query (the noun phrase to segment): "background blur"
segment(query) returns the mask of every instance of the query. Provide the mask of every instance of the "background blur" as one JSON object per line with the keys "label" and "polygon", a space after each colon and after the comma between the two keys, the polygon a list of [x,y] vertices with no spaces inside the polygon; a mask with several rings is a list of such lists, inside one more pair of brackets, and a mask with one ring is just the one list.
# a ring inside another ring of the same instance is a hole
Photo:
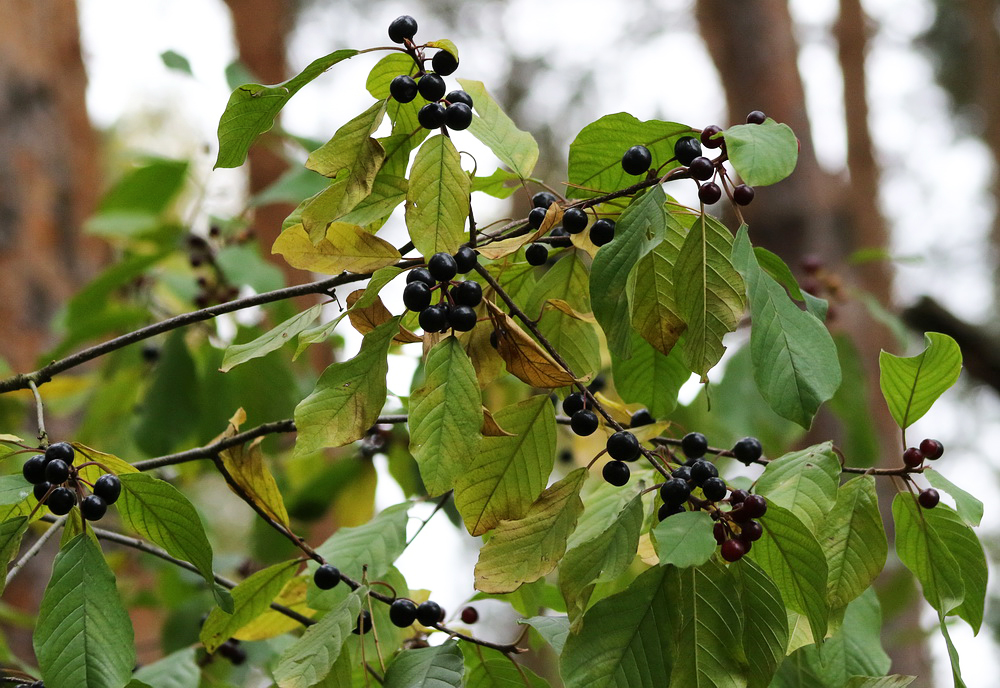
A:
{"label": "background blur", "polygon": [[[462,52],[461,76],[484,81],[519,126],[533,133],[542,148],[537,174],[557,188],[565,175],[567,145],[582,127],[602,115],[617,111],[700,126],[738,123],[754,108],[792,126],[802,142],[799,167],[789,181],[761,190],[747,214],[754,242],[778,252],[812,290],[831,299],[836,313],[831,328],[853,338],[872,393],[876,392],[878,348],[913,353],[925,329],[949,333],[963,348],[966,366],[960,385],[911,430],[912,438],[937,437],[947,446],[947,476],[985,501],[984,540],[991,561],[997,553],[997,445],[1000,441],[1000,327],[993,316],[999,287],[1000,5],[996,0],[571,0],[436,0],[343,2],[310,0],[0,0],[0,356],[14,371],[26,371],[58,342],[49,324],[69,297],[116,257],[114,246],[83,230],[104,192],[144,154],[189,161],[188,180],[176,214],[190,230],[203,235],[217,218],[241,218],[266,249],[293,205],[247,201],[305,159],[305,151],[264,139],[242,169],[211,171],[217,148],[214,131],[231,89],[226,80],[278,83],[333,49],[386,45],[385,26],[400,13],[418,18],[420,39],[451,38]],[[281,114],[282,129],[321,142],[370,102],[363,81],[377,57],[358,56],[304,88]],[[882,597],[894,672],[922,675],[923,686],[948,684],[947,663],[929,608],[890,579]],[[409,550],[400,565],[412,587],[432,587],[451,610],[471,594],[472,550],[447,520],[432,522],[424,549]],[[962,624],[953,630],[969,686],[995,686],[1000,673],[995,604],[978,639]],[[885,411],[872,406],[870,432],[861,437],[821,416],[813,432],[870,455],[855,462],[897,461],[902,448]],[[413,362],[400,361],[389,389],[406,395]],[[489,198],[476,207],[477,216],[524,216]],[[399,489],[378,484],[378,507],[399,501]],[[485,175],[495,164],[486,150],[469,145]],[[454,551],[428,567],[428,552]],[[289,282],[309,279],[281,266]]]}

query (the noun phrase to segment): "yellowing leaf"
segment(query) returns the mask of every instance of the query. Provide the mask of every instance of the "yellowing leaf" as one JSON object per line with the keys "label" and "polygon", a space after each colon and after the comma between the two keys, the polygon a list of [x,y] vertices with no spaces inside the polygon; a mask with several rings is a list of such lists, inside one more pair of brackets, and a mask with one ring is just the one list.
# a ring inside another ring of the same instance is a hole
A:
{"label": "yellowing leaf", "polygon": [[540,345],[525,332],[505,313],[490,302],[486,302],[497,336],[497,351],[507,364],[508,371],[527,384],[542,388],[558,388],[573,384],[577,380],[556,362]]}
{"label": "yellowing leaf", "polygon": [[484,405],[483,410],[483,421],[481,430],[481,434],[485,436],[500,437],[509,437],[514,435],[507,431],[499,425],[491,412]]}
{"label": "yellowing leaf", "polygon": [[471,179],[461,167],[459,154],[448,137],[439,135],[430,138],[422,144],[413,162],[407,194],[405,218],[412,242],[418,251],[426,257],[439,252],[455,253],[465,238],[465,223],[469,213],[469,198],[471,191]]}
{"label": "yellowing leaf", "polygon": [[536,240],[547,233],[561,221],[564,211],[554,202],[547,210],[542,223],[537,230],[518,236],[488,244],[478,248],[479,253],[492,261],[514,253],[523,246]]}
{"label": "yellowing leaf", "polygon": [[594,324],[596,324],[597,320],[592,313],[582,313],[573,308],[569,303],[561,299],[548,299],[546,303],[557,310],[575,319]]}
{"label": "yellowing leaf", "polygon": [[24,440],[14,435],[10,434],[0,434],[0,442],[23,443]]}
{"label": "yellowing leaf", "polygon": [[314,246],[302,225],[298,224],[288,228],[279,235],[272,248],[272,253],[282,255],[288,264],[296,268],[335,276],[343,272],[366,273],[391,265],[399,260],[400,254],[390,243],[366,232],[359,226],[341,222],[334,222],[327,228],[326,236]]}
{"label": "yellowing leaf", "polygon": [[[347,296],[346,302],[349,310],[347,312],[352,325],[360,334],[367,334],[393,317],[391,313],[384,305],[379,296],[374,296],[369,304],[364,306],[358,305],[358,301],[365,295],[366,290],[356,290]],[[422,341],[421,337],[400,325],[399,328],[400,334],[394,337],[394,341],[400,343],[413,343]]]}
{"label": "yellowing leaf", "polygon": [[[234,633],[232,637],[242,641],[264,640],[279,636],[301,626],[299,622],[281,613],[269,609]],[[308,585],[307,579],[303,576],[288,581],[273,602],[279,604],[307,617],[311,617],[317,612],[306,605],[306,600]]]}
{"label": "yellowing leaf", "polygon": [[[135,467],[116,456],[99,451],[77,442],[70,442],[74,449],[84,457],[85,461],[76,460],[78,466],[82,463],[93,461],[102,464],[110,472],[119,475],[139,472]],[[86,480],[93,483],[106,471],[95,465],[83,467],[80,471],[81,476]]]}
{"label": "yellowing leaf", "polygon": [[248,445],[238,445],[220,452],[220,458],[232,478],[254,503],[274,520],[286,526],[290,526],[287,512],[278,486],[266,464],[260,447],[263,437],[254,440]]}

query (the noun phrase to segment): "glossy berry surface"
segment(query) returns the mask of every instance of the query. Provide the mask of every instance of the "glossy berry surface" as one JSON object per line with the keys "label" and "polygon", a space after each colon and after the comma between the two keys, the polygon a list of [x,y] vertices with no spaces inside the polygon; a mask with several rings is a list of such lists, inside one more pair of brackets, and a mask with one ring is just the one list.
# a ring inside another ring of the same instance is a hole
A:
{"label": "glossy berry surface", "polygon": [[61,460],[68,464],[72,464],[75,456],[75,451],[69,443],[63,442],[59,442],[49,446],[44,453],[46,461],[57,459]]}
{"label": "glossy berry surface", "polygon": [[747,491],[740,489],[731,491],[729,500],[731,505],[735,507],[743,503],[749,495]]}
{"label": "glossy berry surface", "polygon": [[700,136],[700,141],[705,148],[715,149],[721,147],[725,141],[721,138],[712,138],[723,131],[722,128],[716,125],[710,125],[705,127]]}
{"label": "glossy berry surface", "polygon": [[407,75],[398,75],[390,82],[389,91],[393,99],[400,103],[408,103],[413,101],[416,97],[418,93],[417,82],[411,77]]}
{"label": "glossy berry surface", "polygon": [[533,266],[541,266],[548,260],[548,250],[546,246],[542,244],[535,243],[528,246],[525,252],[525,257],[528,263]]}
{"label": "glossy berry surface", "polygon": [[410,626],[416,621],[417,615],[417,606],[411,599],[400,598],[392,602],[389,608],[389,619],[396,627],[403,628]]}
{"label": "glossy berry surface", "polygon": [[713,502],[721,501],[725,498],[727,491],[726,484],[721,478],[715,477],[709,477],[703,482],[702,487],[703,492],[706,499]]}
{"label": "glossy berry surface", "polygon": [[464,305],[459,305],[450,309],[448,313],[448,322],[451,328],[460,332],[466,332],[473,329],[477,321],[477,314],[471,307]]}
{"label": "glossy berry surface", "polygon": [[571,418],[571,429],[576,435],[583,436],[588,436],[597,430],[599,423],[597,415],[592,411],[588,409],[583,409],[573,414]]}
{"label": "glossy berry surface", "polygon": [[598,246],[602,246],[613,240],[615,231],[615,223],[611,220],[603,218],[594,222],[590,229],[589,236],[592,243]]}
{"label": "glossy berry surface", "polygon": [[767,509],[767,504],[765,499],[759,495],[751,494],[744,501],[740,508],[747,515],[748,519],[752,519],[759,518],[765,514]]}
{"label": "glossy berry surface", "polygon": [[448,281],[455,277],[457,273],[457,263],[455,259],[451,254],[444,252],[439,252],[431,256],[427,263],[427,268],[431,276],[436,280],[442,282]]}
{"label": "glossy berry surface", "polygon": [[662,504],[658,510],[657,516],[659,521],[662,521],[671,516],[685,512],[686,510],[682,504],[676,505]]}
{"label": "glossy berry surface", "polygon": [[938,491],[933,488],[928,488],[928,489],[921,491],[918,496],[918,501],[921,507],[927,509],[934,508],[940,502],[940,496]]}
{"label": "glossy berry surface", "polygon": [[903,453],[902,457],[905,465],[911,468],[916,468],[923,464],[924,458],[925,458],[918,448],[914,447],[908,447]]}
{"label": "glossy berry surface", "polygon": [[59,459],[55,459],[48,462],[45,468],[45,480],[53,484],[60,484],[66,481],[69,476],[69,466],[63,461]]}
{"label": "glossy berry surface", "polygon": [[417,268],[410,271],[407,275],[406,282],[407,284],[418,281],[424,283],[428,286],[434,286],[437,282],[431,275],[427,268]]}
{"label": "glossy berry surface", "polygon": [[687,500],[690,495],[691,490],[690,486],[686,481],[679,478],[673,478],[664,483],[660,488],[660,496],[664,503],[668,505],[676,505],[681,504]]}
{"label": "glossy berry surface", "polygon": [[718,477],[718,471],[714,464],[709,461],[702,459],[698,459],[690,466],[692,483],[700,487],[710,478]]}
{"label": "glossy berry surface", "polygon": [[107,508],[107,503],[99,496],[92,494],[84,498],[80,506],[81,512],[85,519],[93,521],[100,520],[106,514]]}
{"label": "glossy berry surface", "polygon": [[759,540],[763,534],[763,527],[758,521],[750,520],[742,525],[740,534],[739,536],[742,540],[750,542]]}
{"label": "glossy berry surface", "polygon": [[585,230],[588,223],[588,217],[586,212],[579,208],[574,207],[565,210],[562,221],[564,227],[569,234],[576,234]]}
{"label": "glossy berry surface", "polygon": [[447,76],[453,73],[457,70],[460,61],[450,53],[444,50],[439,50],[433,57],[431,62],[433,70],[442,76]]}
{"label": "glossy berry surface", "polygon": [[688,166],[695,158],[700,156],[702,152],[701,145],[698,140],[690,136],[685,136],[678,139],[674,145],[674,156],[681,165]]}
{"label": "glossy berry surface", "polygon": [[45,481],[45,474],[46,462],[44,454],[37,454],[28,459],[22,467],[22,476],[31,484],[36,485]]}
{"label": "glossy berry surface", "polygon": [[746,118],[746,122],[749,124],[763,124],[766,120],[766,116],[764,112],[757,110],[749,112]]}
{"label": "glossy berry surface", "polygon": [[736,204],[742,206],[747,206],[752,202],[755,196],[755,192],[754,188],[745,184],[739,184],[733,190],[733,199]]}
{"label": "glossy berry surface", "polygon": [[41,501],[50,488],[52,487],[50,483],[46,482],[40,482],[42,483],[35,484],[33,490],[33,495],[37,501]]}
{"label": "glossy berry surface", "polygon": [[718,545],[722,545],[729,538],[729,534],[724,523],[718,522],[713,525],[713,535]]}
{"label": "glossy berry surface", "polygon": [[372,627],[372,622],[371,613],[365,608],[359,615],[356,622],[356,626],[351,632],[357,635],[362,635],[368,633]]}
{"label": "glossy berry surface", "polygon": [[747,548],[746,544],[742,541],[738,539],[731,539],[723,543],[720,549],[721,556],[728,562],[734,562],[740,559],[746,554]]}
{"label": "glossy berry surface", "polygon": [[685,435],[681,441],[681,448],[684,454],[689,458],[699,458],[705,455],[708,447],[708,443],[706,438],[702,433],[696,432],[692,432]]}
{"label": "glossy berry surface", "polygon": [[707,157],[700,156],[692,160],[688,168],[692,177],[698,180],[705,181],[712,178],[715,170],[714,165]]}
{"label": "glossy berry surface", "polygon": [[542,191],[533,195],[531,200],[533,208],[542,208],[547,209],[554,203],[558,201],[557,197],[553,193],[546,191]]}
{"label": "glossy berry surface", "polygon": [[470,95],[463,90],[455,90],[450,92],[445,96],[445,100],[452,104],[459,103],[463,103],[467,105],[471,108],[473,107],[473,101]]}
{"label": "glossy berry surface", "polygon": [[547,211],[545,208],[535,207],[528,213],[528,225],[532,228],[536,229],[540,228],[544,220]]}
{"label": "glossy berry surface", "polygon": [[412,39],[416,32],[418,27],[416,20],[412,16],[406,15],[402,15],[393,20],[389,26],[388,33],[390,40],[396,43],[403,43],[405,39]]}
{"label": "glossy berry surface", "polygon": [[456,304],[472,307],[478,306],[482,301],[482,289],[479,283],[472,280],[468,280],[455,285],[451,290],[451,295]]}
{"label": "glossy berry surface", "polygon": [[121,493],[121,484],[120,480],[116,475],[110,474],[104,474],[94,484],[93,493],[101,498],[109,505],[114,504],[118,499]]}
{"label": "glossy berry surface", "polygon": [[680,466],[672,471],[671,476],[674,478],[680,479],[685,481],[689,481],[691,479],[690,466]]}
{"label": "glossy berry surface", "polygon": [[341,575],[339,569],[329,564],[325,564],[316,569],[313,579],[316,586],[322,590],[328,590],[334,588],[341,580]]}
{"label": "glossy berry surface", "polygon": [[571,416],[584,408],[585,402],[583,394],[579,392],[574,392],[565,398],[562,404],[562,408],[566,415]]}
{"label": "glossy berry surface", "polygon": [[74,492],[68,488],[64,487],[58,487],[48,496],[47,505],[52,513],[59,516],[67,514],[76,503],[76,496]]}
{"label": "glossy berry surface", "polygon": [[621,461],[634,461],[640,456],[640,445],[636,437],[632,433],[625,431],[619,431],[611,435],[608,439],[606,445],[607,453],[614,459]]}
{"label": "glossy berry surface", "polygon": [[444,610],[435,602],[429,600],[420,604],[417,609],[417,619],[423,626],[430,626],[441,621],[444,615]]}
{"label": "glossy berry surface", "polygon": [[478,261],[478,254],[471,248],[467,246],[463,246],[453,256],[456,262],[458,274],[466,274],[474,268]]}
{"label": "glossy berry surface", "polygon": [[473,117],[472,109],[468,106],[462,103],[449,105],[446,111],[446,122],[447,127],[456,131],[461,131],[467,129],[471,124]]}
{"label": "glossy berry surface", "polygon": [[652,157],[650,151],[645,146],[637,145],[628,149],[624,154],[621,161],[622,167],[627,174],[634,175],[639,175],[645,173],[650,167],[652,163]]}
{"label": "glossy berry surface", "polygon": [[647,409],[640,409],[631,416],[630,423],[630,427],[635,428],[651,424],[655,422],[655,420]]}
{"label": "glossy berry surface", "polygon": [[405,286],[403,292],[403,302],[405,307],[409,310],[417,312],[421,311],[429,306],[431,301],[432,295],[431,289],[424,282],[416,281]]}
{"label": "glossy berry surface", "polygon": [[427,306],[418,316],[418,322],[421,328],[426,332],[441,332],[448,328],[448,309],[442,305]]}
{"label": "glossy berry surface", "polygon": [[429,103],[421,108],[418,113],[418,121],[422,127],[432,130],[437,129],[445,125],[447,117],[445,106],[439,103]]}
{"label": "glossy berry surface", "polygon": [[475,624],[479,619],[479,613],[475,608],[470,606],[471,607],[465,607],[462,611],[460,617],[463,623],[468,624]]}
{"label": "glossy berry surface", "polygon": [[711,205],[719,201],[722,195],[721,188],[713,182],[706,182],[699,187],[698,196],[702,203],[707,205]]}
{"label": "glossy berry surface", "polygon": [[613,460],[606,463],[602,470],[602,475],[605,481],[610,484],[617,487],[624,486],[628,482],[630,475],[630,468],[622,461]]}
{"label": "glossy berry surface", "polygon": [[943,444],[939,441],[935,439],[925,439],[920,442],[919,449],[922,455],[929,460],[937,460],[943,455],[944,449]]}
{"label": "glossy berry surface", "polygon": [[732,450],[733,456],[738,460],[748,466],[761,458],[762,454],[762,446],[759,440],[754,437],[745,437],[736,442]]}
{"label": "glossy berry surface", "polygon": [[446,86],[443,78],[437,74],[429,73],[421,77],[417,84],[419,94],[427,101],[435,102],[443,98],[446,90]]}

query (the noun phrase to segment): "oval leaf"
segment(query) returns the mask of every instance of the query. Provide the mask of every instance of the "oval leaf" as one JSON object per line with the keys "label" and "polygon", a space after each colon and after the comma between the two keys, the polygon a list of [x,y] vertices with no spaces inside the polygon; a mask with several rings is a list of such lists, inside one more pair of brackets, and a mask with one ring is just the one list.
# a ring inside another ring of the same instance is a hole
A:
{"label": "oval leaf", "polygon": [[523,179],[529,178],[537,161],[539,153],[538,146],[531,134],[517,128],[514,123],[503,111],[486,89],[482,82],[466,79],[458,79],[464,90],[472,97],[476,114],[469,128],[470,133],[489,148],[505,164],[517,175]]}
{"label": "oval leaf", "polygon": [[880,386],[894,420],[901,429],[905,429],[925,414],[939,397],[958,380],[962,365],[962,355],[958,344],[950,336],[928,331],[925,335],[926,347],[919,355],[907,358],[895,356],[884,351],[879,355]]}
{"label": "oval leaf", "polygon": [[243,581],[231,591],[234,603],[234,610],[232,614],[228,614],[217,608],[213,609],[203,624],[200,634],[200,639],[209,653],[213,653],[219,646],[241,629],[267,610],[274,599],[294,576],[300,565],[299,561],[295,560],[274,565],[255,573]]}
{"label": "oval leaf", "polygon": [[439,646],[403,651],[397,655],[387,669],[383,686],[387,688],[459,688],[462,684],[464,669],[463,655],[456,641],[449,641]]}
{"label": "oval leaf", "polygon": [[736,125],[724,131],[723,135],[731,164],[744,182],[751,186],[762,186],[774,184],[789,176],[796,166],[798,154],[798,142],[789,125],[777,123],[769,118],[764,123]]}
{"label": "oval leaf", "polygon": [[406,224],[413,244],[422,255],[428,257],[438,252],[455,253],[465,239],[465,224],[469,214],[469,196],[471,192],[471,180],[461,167],[459,154],[448,137],[438,135],[430,138],[421,145],[412,165],[406,200]]}
{"label": "oval leaf", "polygon": [[400,259],[400,254],[390,243],[363,230],[359,226],[343,222],[333,222],[327,227],[325,237],[314,245],[302,225],[295,225],[283,231],[276,239],[271,253],[282,255],[288,264],[296,268],[335,276],[343,272],[366,273],[392,265]]}

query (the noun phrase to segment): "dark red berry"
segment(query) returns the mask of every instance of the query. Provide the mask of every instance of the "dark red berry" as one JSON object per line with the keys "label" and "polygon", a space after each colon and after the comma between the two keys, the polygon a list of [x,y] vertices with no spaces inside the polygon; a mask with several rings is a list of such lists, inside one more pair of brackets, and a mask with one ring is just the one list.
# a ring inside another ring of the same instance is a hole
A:
{"label": "dark red berry", "polygon": [[401,598],[393,601],[389,609],[389,613],[390,621],[397,627],[404,628],[413,624],[417,617],[417,606],[411,599]]}
{"label": "dark red berry", "polygon": [[746,121],[749,124],[763,124],[766,120],[766,114],[759,110],[755,110],[750,112],[747,116]]}
{"label": "dark red berry", "polygon": [[80,506],[81,512],[85,519],[93,521],[100,520],[105,514],[107,510],[107,503],[99,496],[92,494],[84,498]]}
{"label": "dark red berry", "polygon": [[55,459],[48,462],[45,467],[45,480],[53,484],[60,484],[65,482],[69,476],[69,466],[63,461],[59,459]]}
{"label": "dark red berry", "polygon": [[621,461],[634,461],[640,456],[640,445],[637,439],[632,433],[625,431],[620,431],[611,435],[608,439],[606,445],[607,453],[614,459]]}
{"label": "dark red berry", "polygon": [[429,306],[432,298],[432,293],[430,288],[424,282],[418,281],[414,281],[405,286],[403,292],[403,302],[405,307],[409,310],[419,312],[423,310]]}
{"label": "dark red berry", "polygon": [[644,174],[650,167],[652,162],[652,157],[650,151],[643,145],[631,146],[624,154],[621,163],[624,170],[627,174],[634,175]]}
{"label": "dark red berry", "polygon": [[416,32],[418,27],[416,20],[412,17],[408,15],[402,15],[391,22],[388,30],[388,34],[391,40],[396,43],[403,43],[405,39],[412,39]]}
{"label": "dark red berry", "polygon": [[541,227],[547,212],[546,208],[535,207],[528,213],[528,225],[532,228],[537,229]]}
{"label": "dark red berry", "polygon": [[432,130],[437,129],[445,125],[447,117],[445,106],[439,103],[429,103],[421,108],[418,113],[418,121],[422,127]]}
{"label": "dark red berry", "polygon": [[905,465],[911,468],[915,468],[921,466],[925,458],[919,449],[915,447],[910,447],[905,450],[902,457]]}
{"label": "dark red berry", "polygon": [[36,485],[45,481],[46,467],[47,463],[43,454],[39,454],[33,456],[26,461],[22,468],[22,476],[31,484]]}
{"label": "dark red berry", "polygon": [[744,437],[735,444],[732,450],[733,456],[738,460],[748,466],[761,458],[762,454],[762,446],[758,439],[754,437]]}
{"label": "dark red berry", "polygon": [[56,487],[49,496],[47,501],[47,505],[52,513],[58,516],[64,515],[68,513],[76,503],[76,496],[74,492],[68,488],[64,487]]}
{"label": "dark red berry", "polygon": [[589,236],[592,243],[598,246],[602,246],[613,240],[615,232],[615,225],[614,221],[603,218],[594,222],[590,229]]}
{"label": "dark red berry", "polygon": [[939,441],[935,439],[925,439],[920,442],[919,449],[924,457],[930,460],[937,460],[943,455],[944,449],[943,444]]}
{"label": "dark red berry", "polygon": [[749,495],[747,491],[739,489],[731,491],[729,500],[731,505],[734,507],[738,506],[744,502]]}
{"label": "dark red berry", "polygon": [[440,50],[433,56],[431,64],[434,71],[444,76],[448,76],[456,71],[460,61],[452,54],[445,50]]}
{"label": "dark red berry", "polygon": [[685,435],[681,441],[681,448],[684,454],[689,458],[697,459],[705,455],[708,447],[708,443],[706,438],[702,433],[696,432],[692,432]]}
{"label": "dark red berry", "polygon": [[622,461],[613,460],[606,463],[602,470],[602,475],[605,481],[614,486],[623,486],[628,482],[630,475],[630,468]]}
{"label": "dark red berry", "polygon": [[72,464],[75,456],[75,450],[68,442],[60,442],[51,445],[46,449],[44,454],[47,462],[56,459],[62,460],[67,464]]}
{"label": "dark red berry", "polygon": [[630,427],[634,428],[651,424],[655,422],[655,420],[647,409],[641,409],[632,414],[630,421]]}
{"label": "dark red berry", "polygon": [[933,488],[928,488],[928,489],[921,491],[918,496],[918,501],[921,507],[928,509],[933,508],[939,503],[940,499],[939,492]]}
{"label": "dark red berry", "polygon": [[94,484],[93,493],[101,498],[109,505],[114,504],[118,499],[121,493],[121,481],[115,474],[104,474]]}
{"label": "dark red berry", "polygon": [[706,182],[699,187],[698,196],[702,203],[707,205],[711,205],[719,201],[722,195],[721,188],[713,182]]}
{"label": "dark red berry", "polygon": [[692,177],[698,180],[705,181],[713,177],[715,170],[714,164],[706,157],[700,156],[692,160],[688,168]]}
{"label": "dark red berry", "polygon": [[444,617],[444,611],[438,603],[429,600],[420,604],[417,609],[417,620],[423,625],[428,627],[441,622]]}
{"label": "dark red berry", "polygon": [[716,522],[713,527],[713,535],[718,545],[722,545],[729,537],[729,534],[725,525],[723,522]]}
{"label": "dark red berry", "polygon": [[689,136],[685,136],[678,139],[674,145],[674,156],[681,165],[685,166],[689,166],[694,159],[702,154],[701,145],[696,138]]}
{"label": "dark red berry", "polygon": [[477,622],[479,618],[478,611],[473,607],[469,606],[464,608],[461,612],[461,619],[464,624],[473,624]]}
{"label": "dark red berry", "polygon": [[744,556],[747,550],[746,544],[742,541],[738,539],[730,539],[723,543],[720,550],[722,557],[728,562],[735,562]]}
{"label": "dark red berry", "polygon": [[457,305],[449,310],[448,315],[448,324],[455,330],[461,332],[466,332],[473,329],[477,321],[477,315],[473,308],[465,305]]}
{"label": "dark red berry", "polygon": [[676,505],[684,503],[690,495],[691,489],[690,485],[685,480],[678,478],[672,478],[664,483],[660,488],[660,496],[664,503],[670,505]]}
{"label": "dark red berry", "polygon": [[423,330],[430,333],[441,332],[447,329],[449,310],[444,304],[440,304],[430,306],[421,311],[418,317],[418,323]]}
{"label": "dark red berry", "polygon": [[473,114],[471,108],[463,103],[456,103],[447,107],[446,112],[446,124],[448,128],[457,131],[461,131],[466,129],[470,126],[473,119]]}
{"label": "dark red berry", "polygon": [[407,75],[398,75],[390,82],[389,91],[393,99],[400,103],[408,103],[413,101],[416,97],[418,93],[417,82],[411,77]]}
{"label": "dark red berry", "polygon": [[574,392],[566,397],[561,405],[565,414],[571,416],[585,407],[585,399],[582,393],[578,392]]}
{"label": "dark red berry", "polygon": [[329,590],[336,586],[341,580],[341,573],[337,568],[329,564],[322,564],[314,573],[314,582],[319,589],[324,590]]}
{"label": "dark red berry", "polygon": [[583,409],[573,414],[571,418],[571,428],[574,433],[580,436],[588,436],[597,430],[599,423],[597,415],[592,411],[588,409]]}
{"label": "dark red berry", "polygon": [[533,266],[539,266],[545,264],[548,258],[548,250],[546,246],[542,244],[535,243],[528,246],[525,252],[525,257],[528,263]]}
{"label": "dark red berry", "polygon": [[478,254],[471,248],[467,246],[462,246],[454,256],[457,266],[458,274],[466,274],[474,268],[478,261]]}
{"label": "dark red berry", "polygon": [[359,615],[355,627],[351,632],[357,635],[367,634],[372,629],[372,622],[371,613],[365,608]]}
{"label": "dark red berry", "polygon": [[755,196],[754,188],[745,184],[739,184],[733,190],[733,199],[736,204],[742,206],[747,206],[752,202]]}
{"label": "dark red berry", "polygon": [[763,536],[763,526],[757,521],[751,520],[744,523],[741,527],[739,538],[746,542],[750,542],[758,540]]}
{"label": "dark red berry", "polygon": [[467,306],[474,308],[482,302],[482,289],[479,283],[475,281],[470,280],[459,283],[451,289],[451,295],[456,304]]}
{"label": "dark red berry", "polygon": [[569,234],[576,234],[585,230],[588,223],[588,217],[585,211],[579,208],[573,207],[565,210],[563,216],[562,222],[565,229]]}
{"label": "dark red berry", "polygon": [[535,208],[540,208],[547,209],[554,203],[558,201],[557,197],[553,193],[546,191],[542,191],[532,195],[532,206]]}
{"label": "dark red berry", "polygon": [[425,283],[427,286],[431,287],[436,284],[436,280],[431,275],[427,268],[417,268],[408,272],[406,280],[407,284],[417,281]]}
{"label": "dark red berry", "polygon": [[744,501],[740,508],[747,516],[747,520],[752,519],[759,518],[765,514],[767,509],[767,503],[765,499],[759,495],[751,494]]}
{"label": "dark red berry", "polygon": [[708,125],[702,132],[700,136],[700,142],[707,148],[713,149],[721,147],[724,143],[723,138],[712,138],[723,131],[722,128],[716,125]]}
{"label": "dark red berry", "polygon": [[454,278],[457,273],[457,263],[455,259],[451,254],[444,252],[439,252],[431,256],[427,263],[427,268],[431,276],[436,280],[440,282],[446,282]]}
{"label": "dark red berry", "polygon": [[715,502],[723,500],[726,496],[727,490],[726,484],[721,478],[715,477],[710,477],[703,482],[702,488],[705,498],[710,501]]}

